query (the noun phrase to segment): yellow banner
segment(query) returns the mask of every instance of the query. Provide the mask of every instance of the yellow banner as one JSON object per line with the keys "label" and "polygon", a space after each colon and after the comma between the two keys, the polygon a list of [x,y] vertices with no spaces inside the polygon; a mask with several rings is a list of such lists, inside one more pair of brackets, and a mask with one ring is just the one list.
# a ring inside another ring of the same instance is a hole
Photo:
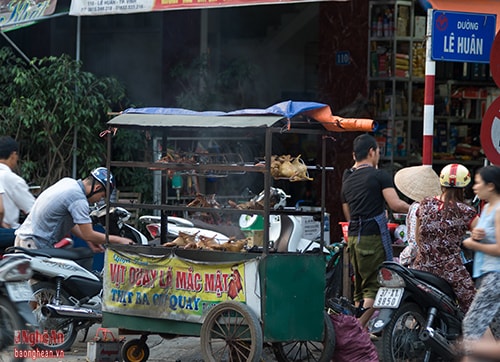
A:
{"label": "yellow banner", "polygon": [[[141,255],[132,253],[120,252],[108,249],[106,252],[104,277],[103,310],[120,314],[151,317],[165,319],[186,320],[198,322],[203,315],[215,304],[229,300],[247,303],[247,287],[254,289],[258,288],[257,281],[257,261],[254,259],[250,261],[229,264],[209,263],[201,263],[182,259],[172,255],[164,256]],[[247,270],[252,274],[247,276]]]}

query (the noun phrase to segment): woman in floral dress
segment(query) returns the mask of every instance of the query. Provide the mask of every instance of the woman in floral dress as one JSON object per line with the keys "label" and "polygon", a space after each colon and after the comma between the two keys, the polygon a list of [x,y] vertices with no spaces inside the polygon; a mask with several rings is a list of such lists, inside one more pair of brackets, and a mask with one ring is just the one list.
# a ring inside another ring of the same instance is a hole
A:
{"label": "woman in floral dress", "polygon": [[443,191],[440,197],[425,198],[417,211],[417,238],[418,249],[413,268],[435,274],[448,281],[454,290],[460,306],[464,313],[468,310],[475,294],[475,287],[470,274],[463,264],[461,254],[461,245],[467,231],[477,224],[476,210],[464,203],[464,189],[471,181],[470,173],[465,166],[458,164],[451,164],[444,167],[440,175],[440,183]]}

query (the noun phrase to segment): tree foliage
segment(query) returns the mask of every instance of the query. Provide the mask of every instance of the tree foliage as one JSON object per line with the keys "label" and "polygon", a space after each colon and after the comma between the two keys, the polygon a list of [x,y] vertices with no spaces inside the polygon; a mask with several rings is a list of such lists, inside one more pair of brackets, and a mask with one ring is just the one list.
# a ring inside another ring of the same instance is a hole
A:
{"label": "tree foliage", "polygon": [[109,119],[108,112],[126,109],[126,95],[124,87],[115,79],[110,77],[99,78],[91,73],[82,70],[82,64],[65,55],[32,60],[28,63],[15,55],[9,47],[0,48],[0,119],[3,134],[10,135],[20,143],[21,168],[20,173],[26,180],[41,185],[42,189],[65,176],[71,176],[73,164],[73,154],[76,146],[78,177],[85,177],[91,168],[105,164],[106,148],[105,138],[99,136],[101,132],[107,128],[106,123]]}

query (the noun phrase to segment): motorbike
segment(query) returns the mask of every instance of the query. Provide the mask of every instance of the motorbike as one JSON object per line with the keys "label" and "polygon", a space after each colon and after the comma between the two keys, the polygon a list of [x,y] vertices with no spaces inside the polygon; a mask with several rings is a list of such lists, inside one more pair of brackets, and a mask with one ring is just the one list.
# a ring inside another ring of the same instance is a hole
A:
{"label": "motorbike", "polygon": [[[23,256],[31,265],[33,285],[30,290],[31,308],[29,312],[37,320],[40,331],[48,331],[58,337],[38,341],[34,344],[39,349],[55,351],[68,350],[74,342],[79,330],[85,330],[84,340],[91,326],[102,321],[102,293],[103,281],[101,272],[92,271],[92,265],[94,253],[87,247],[39,249],[27,249],[19,247],[13,247],[7,251],[16,251],[5,256],[9,258]],[[137,230],[124,222],[130,217],[130,213],[122,208],[111,208],[109,215],[108,232],[118,235],[129,237],[138,244],[147,244],[147,238]],[[102,222],[105,218],[105,211],[103,207],[92,212],[91,216],[94,222]]]}
{"label": "motorbike", "polygon": [[147,245],[151,244],[147,237],[134,227],[126,222],[132,217],[130,212],[124,208],[120,207],[114,207],[109,210],[109,226],[106,225],[106,205],[102,205],[102,206],[92,211],[90,215],[94,225],[100,225],[108,229],[109,234],[128,238],[141,245]]}
{"label": "motorbike", "polygon": [[382,333],[382,351],[381,360],[388,362],[399,361],[450,361],[456,358],[453,346],[461,335],[461,326],[464,315],[459,306],[454,291],[447,281],[431,273],[410,269],[391,261],[386,261],[379,267],[378,276],[380,286],[373,306],[380,311],[371,321],[369,327],[370,332],[375,334]]}
{"label": "motorbike", "polygon": [[[191,235],[204,236],[208,238],[214,238],[219,243],[227,242],[229,238],[226,233],[236,237],[243,237],[240,230],[235,230],[226,225],[217,225],[209,224],[199,220],[189,220],[184,218],[172,216],[167,216],[167,241],[173,241],[179,236],[179,232],[189,234]],[[144,225],[150,236],[150,244],[159,243],[159,239],[161,235],[161,217],[153,215],[144,215],[139,217],[139,221]]]}
{"label": "motorbike", "polygon": [[32,313],[29,303],[31,299],[32,291],[29,281],[33,273],[30,264],[30,260],[21,256],[2,258],[0,261],[0,361],[25,361],[25,355],[30,351],[30,336],[34,336],[34,331],[37,326],[37,322]]}
{"label": "motorbike", "polygon": [[[304,223],[300,216],[281,213],[271,214],[269,219],[270,227],[269,231],[270,247],[272,250],[280,252],[299,252],[310,251],[319,247],[320,231],[319,229],[315,235],[306,235]],[[259,223],[260,216],[253,214],[242,214],[238,221],[238,227],[232,227],[228,225],[221,225],[209,224],[199,220],[194,219],[190,220],[183,218],[171,216],[167,217],[168,222],[167,229],[168,233],[167,240],[172,241],[179,235],[179,231],[193,235],[202,235],[208,237],[214,237],[217,242],[222,243],[228,240],[228,235],[238,238],[242,238],[245,236],[241,230],[249,230],[254,223]],[[152,215],[144,215],[139,218],[140,222],[144,224],[151,238],[154,239],[159,238],[161,234],[161,217]],[[290,196],[285,193],[282,189],[272,187],[270,191],[270,201],[271,207],[275,210],[287,210],[286,201]],[[247,204],[254,207],[263,207],[264,199],[264,190],[251,199]],[[315,222],[319,228],[319,221],[315,220],[307,220],[309,229],[312,229],[311,222]],[[325,254],[329,253],[328,249],[324,249]],[[297,208],[289,208],[293,211]]]}

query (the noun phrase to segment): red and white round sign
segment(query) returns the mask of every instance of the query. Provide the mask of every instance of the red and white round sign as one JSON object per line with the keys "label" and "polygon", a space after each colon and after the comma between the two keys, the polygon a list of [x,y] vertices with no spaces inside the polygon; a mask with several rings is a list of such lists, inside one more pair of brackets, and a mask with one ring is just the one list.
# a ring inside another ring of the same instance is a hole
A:
{"label": "red and white round sign", "polygon": [[491,163],[500,166],[500,97],[498,96],[488,108],[482,120],[480,135],[481,144],[486,156]]}
{"label": "red and white round sign", "polygon": [[490,71],[493,78],[493,79],[498,87],[500,87],[500,32],[498,32],[495,37],[490,50]]}

